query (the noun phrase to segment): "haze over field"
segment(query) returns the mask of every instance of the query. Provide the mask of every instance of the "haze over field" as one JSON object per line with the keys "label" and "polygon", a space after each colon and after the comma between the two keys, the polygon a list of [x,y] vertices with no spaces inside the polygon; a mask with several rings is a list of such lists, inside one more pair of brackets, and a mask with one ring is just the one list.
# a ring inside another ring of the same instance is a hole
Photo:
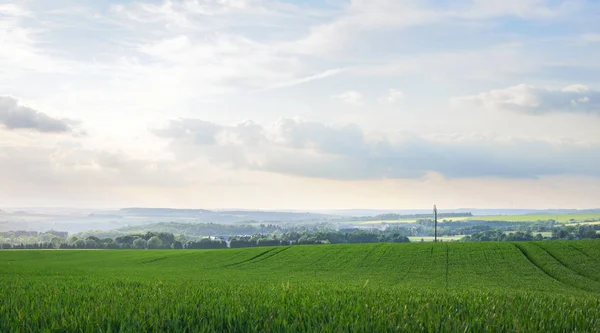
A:
{"label": "haze over field", "polygon": [[365,209],[446,207],[499,208],[600,208],[600,19],[600,3],[592,0],[568,1],[523,0],[519,1],[474,0],[446,1],[355,0],[293,1],[261,0],[214,0],[0,1],[0,207],[138,207],[284,209]]}

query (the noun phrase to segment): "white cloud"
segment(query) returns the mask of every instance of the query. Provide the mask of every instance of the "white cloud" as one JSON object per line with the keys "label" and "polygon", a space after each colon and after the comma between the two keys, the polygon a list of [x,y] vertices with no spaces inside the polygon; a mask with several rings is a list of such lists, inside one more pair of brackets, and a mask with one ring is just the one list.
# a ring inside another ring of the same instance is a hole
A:
{"label": "white cloud", "polygon": [[589,92],[589,88],[587,86],[579,84],[575,84],[566,87],[561,90],[562,92],[567,93],[585,94],[585,93]]}
{"label": "white cloud", "polygon": [[0,143],[0,180],[5,186],[2,191],[17,191],[19,187],[29,187],[37,189],[52,190],[76,189],[87,191],[91,188],[100,189],[111,188],[115,189],[133,187],[143,188],[148,186],[155,187],[176,187],[194,183],[201,179],[193,170],[203,170],[200,163],[190,165],[183,163],[177,163],[164,159],[142,159],[129,156],[122,152],[91,149],[84,147],[81,141],[55,141],[51,144],[23,145],[12,145]]}
{"label": "white cloud", "polygon": [[331,69],[323,72],[312,75],[305,77],[285,82],[280,83],[268,88],[262,89],[259,91],[264,91],[276,89],[281,88],[290,87],[301,84],[307,83],[312,81],[324,79],[333,76],[337,75],[346,71],[346,69]]}
{"label": "white cloud", "polygon": [[380,97],[379,101],[380,103],[389,104],[393,104],[403,99],[404,98],[404,94],[402,91],[394,89],[389,89],[386,95],[381,97]]}
{"label": "white cloud", "polygon": [[15,4],[0,4],[0,22],[7,23],[5,22],[10,22],[13,18],[30,16],[32,14],[23,8]]}
{"label": "white cloud", "polygon": [[600,116],[600,91],[596,90],[591,90],[587,87],[579,84],[568,86],[560,90],[538,88],[528,85],[522,84],[502,89],[494,90],[476,95],[457,98],[452,98],[451,103],[460,106],[468,106],[490,110],[511,111],[527,114],[531,114],[535,115],[551,113],[584,113]]}
{"label": "white cloud", "polygon": [[415,5],[414,1],[373,0],[375,1],[355,0],[350,2],[342,15],[328,23],[312,27],[308,35],[291,45],[293,50],[300,53],[316,54],[323,55],[342,51],[356,39],[361,38],[364,33],[369,31],[390,29],[422,24],[436,20],[438,16],[435,12],[424,10]]}
{"label": "white cloud", "polygon": [[332,96],[332,98],[348,105],[350,105],[357,106],[363,104],[363,96],[360,92],[352,90],[351,91],[347,91],[337,95]]}
{"label": "white cloud", "polygon": [[520,43],[510,43],[453,51],[428,51],[417,54],[403,55],[373,63],[365,64],[356,68],[353,72],[367,80],[376,77],[412,77],[416,79],[429,81],[433,85],[449,85],[453,86],[479,84],[483,82],[495,84],[504,84],[508,81],[518,79],[541,71],[548,60],[548,54],[539,54],[530,50]]}
{"label": "white cloud", "polygon": [[550,4],[544,0],[509,0],[505,1],[487,0],[475,0],[452,2],[448,4],[427,4],[421,1],[373,0],[351,0],[341,15],[327,23],[312,27],[306,37],[297,41],[293,46],[294,50],[301,53],[324,55],[333,54],[342,55],[347,49],[356,47],[357,41],[367,39],[371,32],[400,30],[412,27],[430,25],[489,20],[509,16],[514,16],[522,18],[551,18],[572,10],[575,5],[563,4]]}
{"label": "white cloud", "polygon": [[555,16],[570,9],[568,4],[563,4],[553,5],[549,4],[547,0],[507,0],[503,1],[489,0],[473,0],[471,7],[464,15],[469,18],[484,18],[500,16],[514,16],[526,18],[546,18]]}

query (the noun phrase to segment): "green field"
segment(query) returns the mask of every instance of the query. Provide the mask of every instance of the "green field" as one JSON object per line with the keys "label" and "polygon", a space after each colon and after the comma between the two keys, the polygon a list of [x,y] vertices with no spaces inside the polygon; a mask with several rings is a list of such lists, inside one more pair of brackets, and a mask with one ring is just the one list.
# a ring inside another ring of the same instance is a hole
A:
{"label": "green field", "polygon": [[600,332],[600,241],[556,242],[530,243],[432,243],[301,246],[214,250],[123,250],[101,251],[57,250],[39,251],[0,250],[0,332],[156,332],[165,331],[188,332],[395,332],[435,331],[452,332]]}
{"label": "green field", "polygon": [[[349,223],[353,223],[359,225],[367,225],[390,224],[409,224],[416,223],[418,219],[403,219],[399,220],[373,220],[358,222],[346,222]],[[470,217],[448,217],[446,218],[438,218],[438,221],[444,221],[442,220],[453,221],[462,221],[472,218]]]}
{"label": "green field", "polygon": [[[581,222],[585,220],[600,219],[600,214],[533,214],[529,215],[484,215],[468,217],[438,218],[439,221],[445,220],[460,221],[467,221],[471,220],[482,221],[494,221],[517,222],[529,222],[544,221],[552,219],[560,223],[565,223],[572,222],[571,219],[577,222]],[[417,219],[405,219],[401,220],[374,220],[359,222],[354,224],[363,225],[394,224],[399,224],[416,223]]]}
{"label": "green field", "polygon": [[[422,240],[425,242],[432,242],[436,239],[435,238],[434,236],[410,236],[408,237],[411,242],[419,242]],[[443,242],[450,241],[457,241],[465,237],[464,235],[457,235],[455,236],[439,236],[438,239],[439,240]]]}
{"label": "green field", "polygon": [[469,217],[468,220],[489,221],[496,221],[519,222],[529,222],[544,221],[552,219],[560,223],[570,222],[572,218],[573,220],[578,222],[591,219],[600,219],[600,214],[536,214],[534,215],[507,215],[485,216],[477,216]]}

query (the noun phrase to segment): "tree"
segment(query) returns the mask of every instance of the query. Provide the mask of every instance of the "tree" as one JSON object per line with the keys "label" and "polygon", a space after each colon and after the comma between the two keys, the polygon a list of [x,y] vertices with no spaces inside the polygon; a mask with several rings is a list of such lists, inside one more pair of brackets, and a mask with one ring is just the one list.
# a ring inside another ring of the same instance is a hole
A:
{"label": "tree", "polygon": [[161,247],[162,247],[162,240],[157,236],[153,236],[148,240],[147,245],[149,249],[157,249]]}
{"label": "tree", "polygon": [[99,246],[98,242],[94,239],[95,237],[93,238],[88,238],[86,242],[85,240],[86,246],[86,248],[92,249],[94,248],[98,248]]}
{"label": "tree", "polygon": [[53,248],[54,248],[58,249],[63,242],[63,240],[57,237],[54,237],[51,241]]}
{"label": "tree", "polygon": [[141,238],[138,238],[133,241],[133,247],[136,248],[141,249],[146,248],[148,242]]}
{"label": "tree", "polygon": [[86,241],[90,241],[90,240],[98,244],[102,242],[101,241],[98,237],[94,236],[91,236],[87,237]]}
{"label": "tree", "polygon": [[160,240],[161,240],[162,244],[165,248],[170,248],[171,246],[175,241],[175,236],[171,233],[161,232],[156,235]]}

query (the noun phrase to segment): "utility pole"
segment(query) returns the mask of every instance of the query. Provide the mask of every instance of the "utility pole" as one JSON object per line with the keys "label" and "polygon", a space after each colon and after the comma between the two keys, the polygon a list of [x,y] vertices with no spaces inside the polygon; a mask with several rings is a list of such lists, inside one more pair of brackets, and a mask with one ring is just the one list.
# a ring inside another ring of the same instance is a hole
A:
{"label": "utility pole", "polygon": [[434,214],[434,242],[437,242],[437,209],[435,204],[433,208]]}

